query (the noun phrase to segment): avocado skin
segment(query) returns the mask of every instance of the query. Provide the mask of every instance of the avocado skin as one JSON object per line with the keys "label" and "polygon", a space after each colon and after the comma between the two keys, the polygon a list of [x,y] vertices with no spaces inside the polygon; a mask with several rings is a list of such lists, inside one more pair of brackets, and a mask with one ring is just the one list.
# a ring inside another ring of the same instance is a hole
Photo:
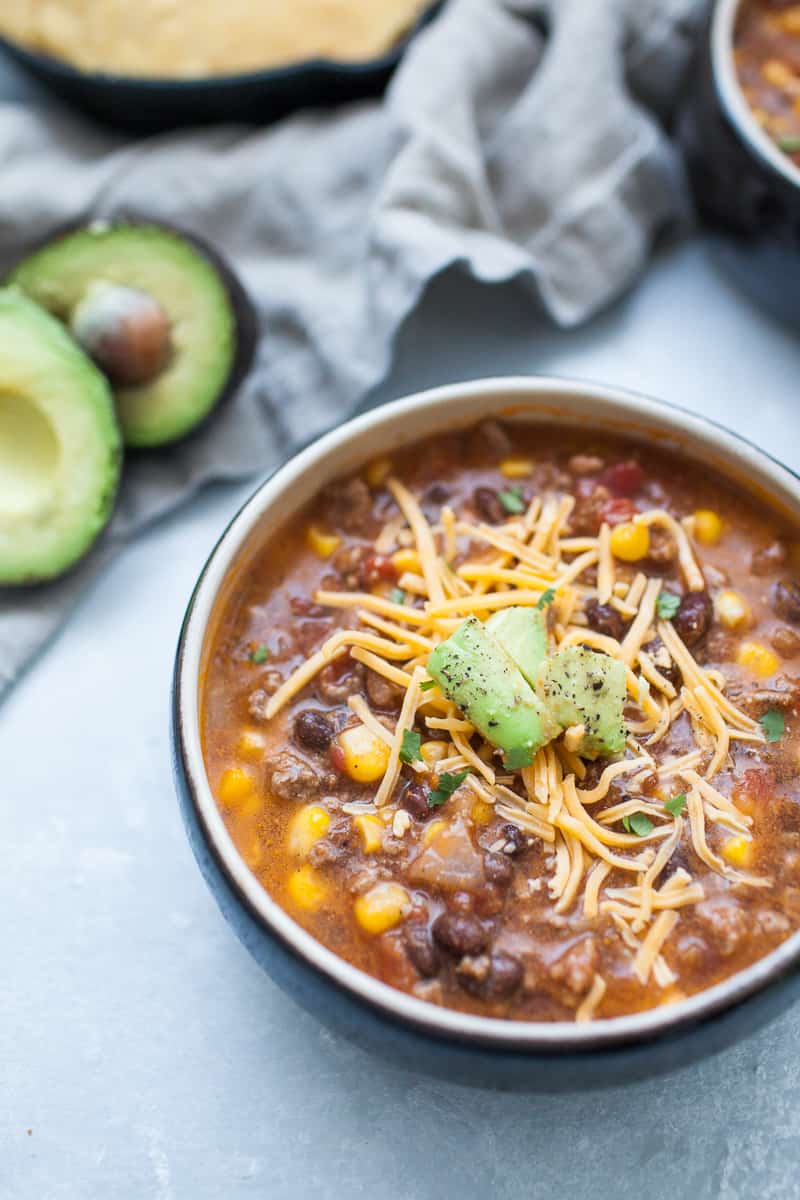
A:
{"label": "avocado skin", "polygon": [[474,617],[470,617],[445,641],[439,644],[429,656],[428,670],[446,696],[456,704],[488,741],[510,756],[515,766],[530,765],[537,750],[556,736],[559,730],[516,664],[482,624]]}
{"label": "avocado skin", "polygon": [[624,708],[627,694],[625,665],[618,660],[581,646],[571,646],[558,652],[542,664],[536,691],[552,716],[563,728],[580,724],[585,725],[585,734],[578,752],[581,757],[591,759],[619,754],[625,747]]}
{"label": "avocado skin", "polygon": [[201,239],[170,226],[147,223],[98,224],[66,227],[17,264],[8,280],[66,323],[91,282],[103,279],[138,288],[153,295],[180,329],[182,342],[165,371],[150,384],[115,388],[114,395],[125,444],[130,448],[154,448],[180,440],[206,421],[215,409],[236,390],[252,364],[258,333],[254,308],[237,277],[224,259]]}
{"label": "avocado skin", "polygon": [[546,621],[544,612],[535,608],[516,606],[495,612],[487,621],[485,627],[487,631],[502,647],[517,665],[530,686],[535,688],[541,666],[548,653]]}
{"label": "avocado skin", "polygon": [[[27,399],[45,415],[60,443],[61,475],[68,483],[46,521],[38,513],[35,520],[0,512],[0,586],[24,586],[45,582],[63,574],[87,553],[110,519],[118,492],[122,461],[122,442],[108,382],[67,333],[62,324],[14,288],[0,289],[0,389]],[[71,459],[59,432],[73,430],[81,428],[81,440],[66,439],[72,446]]]}

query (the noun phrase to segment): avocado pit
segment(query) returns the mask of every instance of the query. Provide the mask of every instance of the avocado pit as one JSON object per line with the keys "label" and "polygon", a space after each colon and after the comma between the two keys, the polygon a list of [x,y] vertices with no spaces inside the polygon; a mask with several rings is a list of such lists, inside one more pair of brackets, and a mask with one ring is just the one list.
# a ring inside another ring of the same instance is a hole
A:
{"label": "avocado pit", "polygon": [[73,311],[70,322],[72,332],[79,344],[116,386],[139,386],[149,384],[163,371],[171,356],[171,330],[169,318],[157,300],[147,292],[131,287],[109,282],[99,281],[91,284]]}

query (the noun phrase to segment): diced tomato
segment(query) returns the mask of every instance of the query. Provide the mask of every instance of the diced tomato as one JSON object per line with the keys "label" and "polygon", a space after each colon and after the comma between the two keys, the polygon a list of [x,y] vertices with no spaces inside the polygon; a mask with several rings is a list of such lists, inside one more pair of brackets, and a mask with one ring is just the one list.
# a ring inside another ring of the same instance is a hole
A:
{"label": "diced tomato", "polygon": [[372,553],[366,558],[363,568],[363,577],[367,585],[374,585],[381,581],[396,582],[399,577],[399,573],[390,556],[384,554]]}
{"label": "diced tomato", "polygon": [[632,520],[637,512],[636,506],[630,499],[623,497],[615,497],[605,502],[601,509],[601,520],[612,527]]}
{"label": "diced tomato", "polygon": [[616,497],[629,497],[635,495],[641,488],[644,482],[644,472],[640,464],[633,460],[629,460],[615,464],[604,471],[601,477],[602,482]]}

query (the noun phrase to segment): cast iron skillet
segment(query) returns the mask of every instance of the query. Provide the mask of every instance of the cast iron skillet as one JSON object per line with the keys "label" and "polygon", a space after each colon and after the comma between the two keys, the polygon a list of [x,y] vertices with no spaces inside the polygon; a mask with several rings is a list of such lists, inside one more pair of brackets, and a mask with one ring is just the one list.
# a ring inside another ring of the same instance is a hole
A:
{"label": "cast iron skillet", "polygon": [[712,7],[703,40],[698,49],[689,98],[679,124],[679,136],[685,151],[697,206],[718,233],[717,255],[728,271],[750,296],[774,315],[800,329],[800,169],[774,145],[755,120],[736,79],[732,51],[736,19],[743,0],[716,0]]}
{"label": "cast iron skillet", "polygon": [[21,67],[65,101],[110,126],[139,134],[160,132],[175,127],[224,122],[271,122],[302,107],[331,105],[382,93],[413,34],[432,19],[441,3],[431,4],[407,35],[382,57],[365,62],[350,63],[319,59],[265,71],[187,80],[147,79],[83,72],[56,58],[30,50],[20,44],[0,37],[0,46]]}

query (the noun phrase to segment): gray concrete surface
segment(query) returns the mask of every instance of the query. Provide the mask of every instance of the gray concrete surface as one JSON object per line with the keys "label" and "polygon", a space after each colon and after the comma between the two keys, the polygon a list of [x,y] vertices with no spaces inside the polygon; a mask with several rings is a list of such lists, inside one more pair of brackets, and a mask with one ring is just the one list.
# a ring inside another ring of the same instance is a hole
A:
{"label": "gray concrete surface", "polygon": [[[321,1200],[366,1196],[387,1200],[544,1200],[552,1197],[667,1200],[787,1200],[800,1195],[800,1012],[794,1012],[729,1052],[671,1077],[604,1092],[555,1098],[512,1096],[452,1086],[390,1068],[325,1032],[263,976],[225,926],[195,867],[180,824],[168,766],[168,693],[172,654],[189,589],[218,533],[246,491],[218,489],[138,542],[113,565],[77,609],[67,628],[4,706],[0,723],[0,905],[3,957],[0,973],[0,1200]],[[399,340],[397,362],[382,399],[431,383],[502,372],[549,371],[624,384],[715,415],[800,468],[797,407],[800,354],[797,340],[755,312],[717,273],[699,239],[663,253],[635,294],[585,329],[566,334],[538,327],[515,289],[482,290],[453,278],[438,283]]]}

